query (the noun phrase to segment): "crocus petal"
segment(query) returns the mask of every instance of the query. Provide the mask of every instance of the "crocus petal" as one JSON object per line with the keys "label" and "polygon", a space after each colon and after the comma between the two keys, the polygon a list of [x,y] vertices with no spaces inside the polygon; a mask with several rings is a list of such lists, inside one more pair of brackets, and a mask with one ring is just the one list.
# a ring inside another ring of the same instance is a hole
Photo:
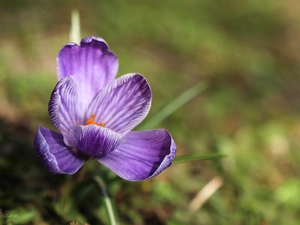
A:
{"label": "crocus petal", "polygon": [[103,127],[94,125],[82,126],[84,125],[80,125],[73,128],[70,133],[70,137],[76,147],[76,149],[85,154],[94,157],[102,157],[111,151],[117,148],[120,144],[124,142],[124,138],[119,134],[113,131]]}
{"label": "crocus petal", "polygon": [[73,174],[79,170],[83,164],[84,160],[76,155],[70,148],[64,144],[62,135],[56,132],[50,130],[46,128],[40,126],[37,131],[34,140],[34,148],[39,158],[45,166],[51,173],[60,174]]}
{"label": "crocus petal", "polygon": [[70,130],[73,126],[79,123],[83,123],[83,118],[81,115],[81,121],[80,118],[77,101],[77,86],[74,77],[69,76],[61,80],[60,80],[54,89],[51,96],[48,107],[51,120],[55,127],[61,132],[64,137],[64,140],[67,145],[71,146],[71,144],[67,138]]}
{"label": "crocus petal", "polygon": [[129,132],[145,118],[149,111],[151,105],[151,101],[152,95],[150,87],[146,80],[142,75],[138,74],[127,74],[117,79],[109,85],[104,88],[95,98],[91,103],[86,115],[86,119],[90,118],[93,113],[95,116],[95,121],[99,123],[99,122],[104,121],[105,127],[110,129],[123,135],[127,134]]}
{"label": "crocus petal", "polygon": [[69,43],[63,47],[63,48],[59,53],[57,59],[58,78],[61,79],[72,74],[79,84],[78,89],[79,97],[79,101],[83,110],[85,110],[94,97],[102,88],[115,79],[118,68],[118,60],[115,54],[109,50],[107,43],[103,39],[95,37],[89,37],[82,40],[80,46],[74,43]]}
{"label": "crocus petal", "polygon": [[97,159],[103,164],[124,179],[134,181],[147,179],[155,176],[162,172],[165,169],[170,166],[175,156],[176,150],[176,145],[168,131],[161,129],[156,130],[142,131],[134,131],[127,134],[125,143],[121,145],[115,150],[111,152],[104,157]]}

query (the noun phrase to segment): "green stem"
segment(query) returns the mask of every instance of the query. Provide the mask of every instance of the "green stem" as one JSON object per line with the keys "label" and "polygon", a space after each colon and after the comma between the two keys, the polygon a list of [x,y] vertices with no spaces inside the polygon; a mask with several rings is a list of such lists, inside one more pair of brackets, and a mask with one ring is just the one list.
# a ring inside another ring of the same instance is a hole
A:
{"label": "green stem", "polygon": [[110,222],[111,222],[111,225],[117,225],[117,221],[115,216],[112,204],[109,196],[107,190],[106,186],[104,182],[99,176],[95,176],[94,179],[96,181],[100,188],[104,197],[104,200],[107,210]]}

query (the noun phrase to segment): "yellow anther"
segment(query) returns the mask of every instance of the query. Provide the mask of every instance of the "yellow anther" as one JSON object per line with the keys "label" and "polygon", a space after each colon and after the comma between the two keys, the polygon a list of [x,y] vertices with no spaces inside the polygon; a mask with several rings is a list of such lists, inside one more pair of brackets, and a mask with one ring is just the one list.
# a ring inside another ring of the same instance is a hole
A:
{"label": "yellow anther", "polygon": [[92,114],[91,118],[88,120],[87,119],[86,125],[89,125],[94,124],[95,125],[104,127],[104,120],[101,121],[101,123],[96,123],[95,120],[95,114]]}

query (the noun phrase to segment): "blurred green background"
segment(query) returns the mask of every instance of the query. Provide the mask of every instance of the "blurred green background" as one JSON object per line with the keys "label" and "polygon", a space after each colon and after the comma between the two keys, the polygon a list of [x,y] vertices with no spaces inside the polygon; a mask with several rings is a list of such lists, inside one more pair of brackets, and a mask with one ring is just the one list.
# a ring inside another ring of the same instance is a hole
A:
{"label": "blurred green background", "polygon": [[[130,1],[118,0],[106,1],[88,0],[84,1],[38,0],[0,0],[0,224],[68,224],[72,221],[79,222],[71,224],[109,224],[106,213],[101,192],[92,179],[95,173],[103,178],[115,204],[120,223],[130,225],[233,224],[269,225],[298,224],[300,219],[300,62],[300,2],[296,0],[242,0],[200,0]],[[47,172],[35,155],[32,144],[34,133],[38,125],[52,127],[47,110],[48,99],[56,83],[56,56],[63,45],[69,41],[70,18],[72,9],[77,9],[81,17],[82,38],[93,35],[104,38],[119,58],[120,66],[118,76],[126,73],[139,72],[147,78],[153,90],[153,102],[149,117],[155,116],[166,105],[182,93],[200,82],[207,85],[206,89],[158,125],[169,130],[176,141],[178,149],[177,155],[224,153],[227,157],[214,160],[175,163],[156,178],[138,183],[124,181],[96,162],[88,162],[80,172],[73,176],[53,175]],[[216,178],[223,181],[220,188],[202,205],[191,211],[190,205],[197,195],[211,180]]]}

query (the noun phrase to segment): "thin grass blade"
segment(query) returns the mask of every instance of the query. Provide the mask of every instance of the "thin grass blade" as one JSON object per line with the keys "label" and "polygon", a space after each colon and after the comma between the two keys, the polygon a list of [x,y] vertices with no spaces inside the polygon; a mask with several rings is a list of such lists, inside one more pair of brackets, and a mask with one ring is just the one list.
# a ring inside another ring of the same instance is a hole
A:
{"label": "thin grass blade", "polygon": [[155,127],[161,122],[173,113],[182,106],[200,93],[207,89],[208,85],[209,84],[205,83],[201,82],[192,87],[180,95],[163,108],[152,117],[143,123],[139,128],[144,130],[145,129],[150,129]]}
{"label": "thin grass blade", "polygon": [[176,156],[173,162],[176,163],[188,162],[198,160],[213,160],[221,158],[226,157],[226,155],[222,153],[214,153],[212,154],[193,154],[181,156]]}

